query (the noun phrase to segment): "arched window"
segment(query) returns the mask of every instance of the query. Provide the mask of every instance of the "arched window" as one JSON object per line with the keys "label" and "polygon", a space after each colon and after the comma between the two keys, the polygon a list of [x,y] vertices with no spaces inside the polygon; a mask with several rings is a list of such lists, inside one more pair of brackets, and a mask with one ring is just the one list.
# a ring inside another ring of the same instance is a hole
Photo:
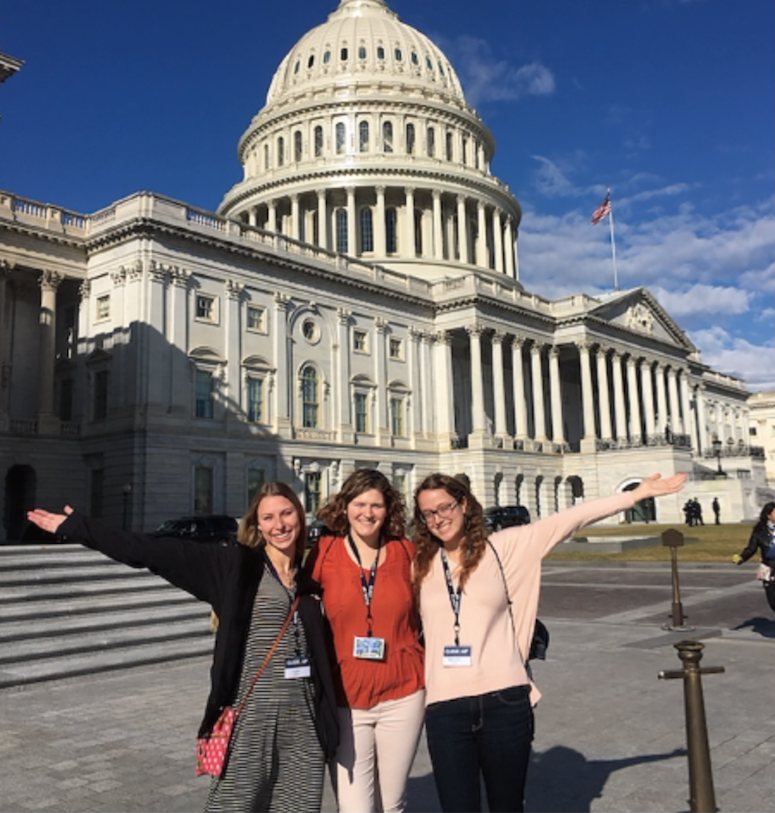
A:
{"label": "arched window", "polygon": [[406,152],[410,155],[414,153],[415,139],[415,129],[413,124],[410,123],[406,125]]}
{"label": "arched window", "polygon": [[342,122],[336,123],[335,134],[336,154],[342,154],[345,152],[346,140],[346,135],[345,124]]}
{"label": "arched window", "polygon": [[361,252],[373,252],[374,248],[373,233],[373,221],[372,210],[368,207],[364,207],[361,211]]}
{"label": "arched window", "polygon": [[319,411],[318,380],[317,371],[310,365],[306,365],[301,372],[302,413],[302,425],[306,428],[316,428],[319,424]]}
{"label": "arched window", "polygon": [[385,50],[383,46],[378,46],[377,49],[377,57],[380,61],[385,59]]}
{"label": "arched window", "polygon": [[319,125],[314,128],[314,153],[315,157],[321,157],[323,150],[323,127]]}
{"label": "arched window", "polygon": [[296,163],[301,162],[302,158],[302,149],[303,145],[302,140],[302,135],[301,131],[297,130],[294,134],[294,159]]}
{"label": "arched window", "polygon": [[358,59],[365,60],[367,56],[366,46],[361,45],[358,49]]}
{"label": "arched window", "polygon": [[323,58],[323,63],[327,65],[330,61],[331,57],[331,51],[327,49],[324,53]]}
{"label": "arched window", "polygon": [[361,121],[359,124],[359,151],[363,153],[369,151],[369,125],[368,121]]}
{"label": "arched window", "polygon": [[418,56],[416,52],[412,51],[411,54],[411,60],[412,64],[417,65],[419,64],[419,60]]}
{"label": "arched window", "polygon": [[307,68],[310,69],[313,67],[315,58],[314,54],[311,54],[308,59],[307,64]]}
{"label": "arched window", "polygon": [[391,121],[384,121],[382,131],[383,151],[386,153],[393,153],[393,125]]}
{"label": "arched window", "polygon": [[294,66],[294,74],[296,74],[299,72],[300,66],[300,60],[297,59]]}
{"label": "arched window", "polygon": [[385,212],[386,249],[387,253],[397,253],[397,213],[395,207],[388,207]]}
{"label": "arched window", "polygon": [[453,135],[451,131],[447,131],[446,136],[446,158],[449,162],[453,160]]}
{"label": "arched window", "polygon": [[346,61],[348,58],[348,48],[343,46],[340,50],[340,57],[341,61]]}
{"label": "arched window", "polygon": [[341,253],[348,253],[348,214],[347,210],[343,208],[336,209],[336,250]]}
{"label": "arched window", "polygon": [[462,141],[461,162],[464,164],[468,164],[468,139],[466,136],[462,136]]}
{"label": "arched window", "polygon": [[399,62],[402,61],[402,52],[400,48],[396,47],[394,51],[395,60]]}
{"label": "arched window", "polygon": [[423,244],[422,221],[423,213],[421,209],[415,209],[414,217],[415,235],[415,252],[417,256],[422,256],[423,252]]}
{"label": "arched window", "polygon": [[314,210],[311,214],[312,240],[311,242],[315,245],[320,245],[319,219],[318,215],[318,211]]}
{"label": "arched window", "polygon": [[284,163],[284,140],[282,136],[277,139],[277,163],[278,167],[282,167]]}
{"label": "arched window", "polygon": [[269,145],[265,143],[264,148],[264,169],[267,170],[270,168],[270,154]]}
{"label": "arched window", "polygon": [[427,128],[427,153],[428,157],[435,157],[435,128],[431,126]]}

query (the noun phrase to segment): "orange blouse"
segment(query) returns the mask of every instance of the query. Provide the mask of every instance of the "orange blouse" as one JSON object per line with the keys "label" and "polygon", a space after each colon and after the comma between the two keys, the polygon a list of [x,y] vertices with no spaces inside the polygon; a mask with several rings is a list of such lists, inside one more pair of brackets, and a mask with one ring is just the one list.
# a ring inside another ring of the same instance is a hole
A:
{"label": "orange blouse", "polygon": [[[324,608],[332,629],[337,666],[335,676],[338,704],[343,707],[367,709],[382,701],[402,698],[424,687],[423,648],[419,641],[419,620],[414,604],[411,582],[411,562],[414,555],[414,544],[407,539],[392,539],[382,545],[374,584],[371,606],[373,636],[385,639],[385,659],[380,661],[353,658],[354,637],[367,635],[366,607],[363,594],[359,567],[349,554],[347,537],[323,537],[309,555],[306,565],[311,576],[321,585]],[[368,582],[371,569],[363,569],[363,574]]]}

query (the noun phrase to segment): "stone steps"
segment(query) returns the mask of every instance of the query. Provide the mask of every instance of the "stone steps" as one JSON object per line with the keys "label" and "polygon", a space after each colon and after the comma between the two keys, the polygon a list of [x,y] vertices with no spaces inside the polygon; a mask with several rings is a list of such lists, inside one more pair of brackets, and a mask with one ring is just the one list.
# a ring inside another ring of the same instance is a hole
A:
{"label": "stone steps", "polygon": [[209,607],[147,571],[130,568],[77,545],[0,546],[0,688],[206,655],[212,653],[213,637],[209,625]]}

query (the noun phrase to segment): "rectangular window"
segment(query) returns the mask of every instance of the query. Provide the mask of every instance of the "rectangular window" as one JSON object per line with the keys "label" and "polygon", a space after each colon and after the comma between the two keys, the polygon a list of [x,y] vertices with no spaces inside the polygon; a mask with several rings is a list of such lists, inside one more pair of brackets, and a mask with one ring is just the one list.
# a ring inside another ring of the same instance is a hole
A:
{"label": "rectangular window", "polygon": [[400,398],[390,398],[391,429],[391,434],[395,437],[405,437],[404,418],[404,401]]}
{"label": "rectangular window", "polygon": [[103,370],[95,373],[94,378],[93,416],[95,420],[105,420],[107,416],[109,381],[109,371]]}
{"label": "rectangular window", "polygon": [[264,383],[263,379],[253,378],[249,378],[247,382],[247,417],[250,422],[263,422],[263,387]]}
{"label": "rectangular window", "polygon": [[247,499],[246,504],[250,504],[251,501],[255,493],[265,482],[265,470],[258,468],[248,468],[247,473]]}
{"label": "rectangular window", "polygon": [[60,420],[65,421],[71,421],[73,413],[74,379],[63,379],[60,384],[59,415]]}
{"label": "rectangular window", "polygon": [[205,418],[209,419],[213,418],[213,376],[209,371],[203,370],[196,370],[195,385],[195,416],[198,418]]}
{"label": "rectangular window", "polygon": [[215,299],[212,297],[204,295],[196,295],[196,319],[213,322],[215,319]]}
{"label": "rectangular window", "polygon": [[90,516],[97,518],[101,518],[103,514],[104,484],[104,468],[91,469],[90,476]]}
{"label": "rectangular window", "polygon": [[403,358],[403,344],[401,340],[396,338],[391,338],[389,342],[389,350],[390,358],[395,360],[399,360]]}
{"label": "rectangular window", "polygon": [[321,502],[321,474],[318,472],[308,472],[304,474],[305,496],[304,500],[306,513],[312,515],[316,513],[320,506]]}
{"label": "rectangular window", "polygon": [[402,471],[393,473],[393,486],[399,493],[406,497],[407,495],[407,479],[406,474]]}
{"label": "rectangular window", "polygon": [[252,306],[248,306],[247,311],[247,329],[251,331],[260,332],[265,332],[265,326],[264,322],[265,316],[265,311],[263,308]]}
{"label": "rectangular window", "polygon": [[96,320],[98,321],[108,319],[110,316],[110,295],[106,294],[96,298]]}
{"label": "rectangular window", "polygon": [[194,474],[194,512],[198,514],[213,514],[213,489],[214,477],[213,468],[208,466],[196,466]]}
{"label": "rectangular window", "polygon": [[367,332],[359,330],[354,330],[353,335],[353,347],[356,352],[366,353],[368,349],[367,346]]}
{"label": "rectangular window", "polygon": [[368,396],[366,393],[356,392],[354,396],[355,416],[355,432],[368,433]]}

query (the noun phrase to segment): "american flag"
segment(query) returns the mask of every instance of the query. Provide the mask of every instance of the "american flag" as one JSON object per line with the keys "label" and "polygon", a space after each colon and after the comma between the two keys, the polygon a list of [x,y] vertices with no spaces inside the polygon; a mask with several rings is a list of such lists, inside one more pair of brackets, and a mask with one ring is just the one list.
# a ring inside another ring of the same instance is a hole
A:
{"label": "american flag", "polygon": [[591,223],[596,224],[598,223],[611,213],[610,191],[608,192],[600,205],[596,208],[591,217]]}

